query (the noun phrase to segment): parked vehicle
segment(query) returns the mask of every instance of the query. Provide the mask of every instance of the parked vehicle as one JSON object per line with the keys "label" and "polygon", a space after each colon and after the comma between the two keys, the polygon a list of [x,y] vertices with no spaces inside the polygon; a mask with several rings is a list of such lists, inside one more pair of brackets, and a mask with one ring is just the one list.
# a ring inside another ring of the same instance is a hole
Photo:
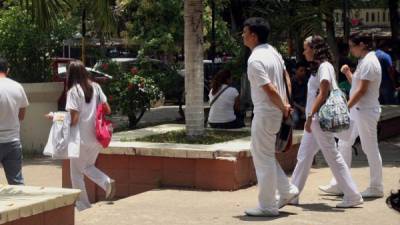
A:
{"label": "parked vehicle", "polygon": [[[67,68],[70,62],[77,59],[69,58],[53,58],[52,61],[52,81],[57,82],[63,82],[64,84],[64,89],[61,95],[58,100],[58,110],[65,110],[66,96],[67,84],[66,80],[67,76]],[[112,76],[92,68],[86,66],[86,70],[90,73],[91,77],[93,80],[101,85],[104,85],[112,79]]]}

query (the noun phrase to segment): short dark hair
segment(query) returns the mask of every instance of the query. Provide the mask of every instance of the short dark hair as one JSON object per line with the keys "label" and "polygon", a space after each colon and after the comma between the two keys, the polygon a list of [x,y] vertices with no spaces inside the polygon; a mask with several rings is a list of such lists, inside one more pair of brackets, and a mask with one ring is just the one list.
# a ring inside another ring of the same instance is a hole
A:
{"label": "short dark hair", "polygon": [[0,72],[6,73],[7,72],[9,67],[8,64],[7,60],[4,58],[0,57]]}
{"label": "short dark hair", "polygon": [[263,44],[267,42],[270,31],[270,26],[268,22],[268,21],[263,18],[259,17],[250,17],[252,18],[248,18],[244,23],[244,27],[248,27],[250,31],[251,32],[257,35],[259,43]]}
{"label": "short dark hair", "polygon": [[366,45],[368,50],[371,50],[372,48],[372,35],[370,33],[364,32],[356,32],[352,34],[351,34],[349,38],[349,40],[353,42],[354,44],[358,45],[362,42],[365,46]]}
{"label": "short dark hair", "polygon": [[306,62],[302,61],[300,61],[296,63],[296,69],[300,68],[301,67],[307,68],[307,66],[308,66]]}

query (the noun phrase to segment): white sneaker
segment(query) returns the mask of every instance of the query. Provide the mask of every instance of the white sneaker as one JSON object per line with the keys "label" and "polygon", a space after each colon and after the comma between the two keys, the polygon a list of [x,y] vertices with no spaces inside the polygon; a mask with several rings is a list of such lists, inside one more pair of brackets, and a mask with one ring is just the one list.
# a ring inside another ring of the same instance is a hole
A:
{"label": "white sneaker", "polygon": [[278,208],[282,208],[294,199],[299,195],[299,191],[297,187],[293,185],[292,184],[290,190],[288,194],[284,196],[280,196],[278,204]]}
{"label": "white sneaker", "polygon": [[245,210],[245,214],[248,216],[257,217],[274,217],[279,216],[279,212],[276,208],[276,210],[271,210],[256,208],[252,209],[249,209]]}
{"label": "white sneaker", "polygon": [[363,200],[361,197],[359,200],[353,201],[349,201],[345,199],[344,198],[342,202],[341,202],[336,205],[337,208],[351,208],[356,206],[359,205],[363,204]]}
{"label": "white sneaker", "polygon": [[105,198],[106,200],[110,200],[113,199],[113,198],[115,194],[116,189],[115,186],[115,180],[109,178],[106,184],[106,194]]}
{"label": "white sneaker", "polygon": [[366,191],[361,192],[361,196],[364,198],[380,198],[384,196],[384,195],[383,191],[380,190],[376,188],[372,188],[370,187],[365,190]]}
{"label": "white sneaker", "polygon": [[340,196],[343,195],[343,192],[335,185],[336,186],[326,185],[324,186],[319,186],[319,190],[320,190],[326,193],[327,194],[336,196]]}

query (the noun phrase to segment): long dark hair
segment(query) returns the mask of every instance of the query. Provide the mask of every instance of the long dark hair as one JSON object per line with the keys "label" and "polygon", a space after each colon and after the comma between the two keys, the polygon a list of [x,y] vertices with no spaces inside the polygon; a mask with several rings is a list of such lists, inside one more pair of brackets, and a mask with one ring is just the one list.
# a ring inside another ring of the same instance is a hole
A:
{"label": "long dark hair", "polygon": [[85,102],[89,104],[93,95],[93,88],[90,83],[89,80],[89,74],[84,65],[81,61],[77,60],[70,62],[69,66],[68,67],[68,90],[69,90],[75,85],[79,84],[84,92]]}
{"label": "long dark hair", "polygon": [[333,63],[333,56],[330,50],[330,48],[328,44],[324,38],[318,35],[314,35],[305,39],[305,43],[308,44],[311,49],[313,49],[314,54],[314,58],[313,62],[310,63],[311,69],[315,73],[318,69],[319,65],[326,61],[331,63],[332,65]]}
{"label": "long dark hair", "polygon": [[231,73],[229,70],[223,69],[224,70],[220,70],[214,77],[211,84],[212,90],[212,95],[213,95],[217,94],[223,84],[228,84],[228,80],[232,77]]}
{"label": "long dark hair", "polygon": [[371,49],[372,51],[372,37],[370,33],[364,32],[355,32],[350,35],[349,40],[355,44],[358,45],[361,43],[365,43],[363,44],[366,45],[366,50],[370,51]]}

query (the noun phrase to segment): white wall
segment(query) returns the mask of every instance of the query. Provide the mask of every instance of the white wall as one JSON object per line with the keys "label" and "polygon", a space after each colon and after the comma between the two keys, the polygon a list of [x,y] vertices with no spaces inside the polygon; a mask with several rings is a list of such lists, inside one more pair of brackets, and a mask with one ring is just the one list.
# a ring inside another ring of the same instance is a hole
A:
{"label": "white wall", "polygon": [[24,152],[37,153],[41,153],[44,147],[47,142],[47,140],[51,125],[51,121],[47,120],[44,116],[46,114],[50,111],[57,111],[57,103],[58,99],[62,92],[64,85],[62,82],[53,82],[49,83],[28,83],[22,84],[24,88],[28,98],[30,104],[27,108],[25,118],[21,124],[21,140]]}

